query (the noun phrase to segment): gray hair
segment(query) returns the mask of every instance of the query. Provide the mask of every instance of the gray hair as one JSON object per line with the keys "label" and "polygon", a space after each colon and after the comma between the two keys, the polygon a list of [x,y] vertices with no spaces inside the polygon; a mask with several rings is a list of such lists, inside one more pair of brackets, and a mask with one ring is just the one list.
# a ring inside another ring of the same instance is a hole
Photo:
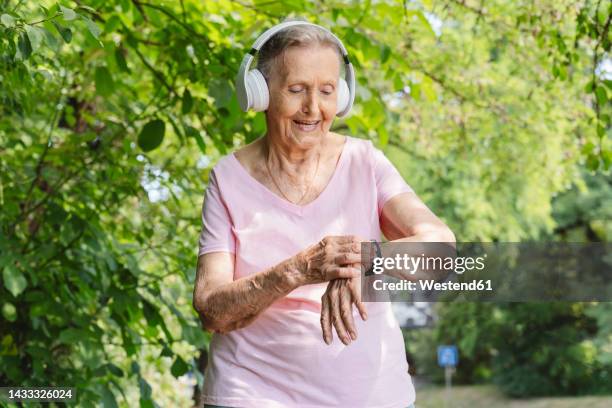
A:
{"label": "gray hair", "polygon": [[[257,68],[263,75],[267,81],[277,60],[289,47],[308,47],[313,45],[326,46],[330,47],[337,52],[341,67],[343,62],[341,49],[333,35],[319,27],[308,25],[297,25],[288,27],[278,32],[269,39],[263,46],[259,52],[257,63]],[[282,22],[291,21],[305,21],[297,19],[286,19]]]}

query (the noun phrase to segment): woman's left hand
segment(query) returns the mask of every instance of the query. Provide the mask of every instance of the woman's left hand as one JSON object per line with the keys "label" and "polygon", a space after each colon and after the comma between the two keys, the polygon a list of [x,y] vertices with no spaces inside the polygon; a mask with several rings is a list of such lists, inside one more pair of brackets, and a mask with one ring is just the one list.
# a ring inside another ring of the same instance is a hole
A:
{"label": "woman's left hand", "polygon": [[322,298],[321,319],[320,318],[323,335],[323,338],[326,344],[331,344],[333,340],[332,325],[336,330],[338,336],[345,345],[349,345],[352,340],[356,340],[357,334],[353,317],[352,307],[354,303],[361,316],[362,320],[367,320],[367,314],[365,305],[361,300],[361,277],[346,279],[337,279],[330,281]]}

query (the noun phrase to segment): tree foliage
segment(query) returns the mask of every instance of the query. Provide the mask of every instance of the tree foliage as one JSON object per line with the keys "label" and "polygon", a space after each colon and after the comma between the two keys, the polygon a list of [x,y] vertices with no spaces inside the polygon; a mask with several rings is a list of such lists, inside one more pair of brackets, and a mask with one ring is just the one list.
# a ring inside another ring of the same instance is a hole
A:
{"label": "tree foliage", "polygon": [[487,2],[458,0],[391,2],[330,0],[326,1],[65,0],[32,2],[0,0],[0,308],[0,383],[14,385],[73,385],[79,388],[79,404],[115,406],[118,400],[131,405],[177,404],[184,397],[150,384],[172,384],[167,378],[155,378],[146,367],[178,377],[190,371],[201,381],[193,355],[208,344],[190,307],[201,200],[210,167],[219,156],[264,134],[263,114],[241,113],[232,84],[242,56],[259,33],[289,15],[300,15],[330,28],[345,42],[357,70],[358,96],[353,116],[334,124],[334,129],[374,140],[387,151],[423,199],[452,226],[460,240],[524,239],[554,228],[549,199],[579,178],[579,167],[602,171],[609,169],[610,79],[602,71],[610,49],[610,4],[599,1],[495,1]]}
{"label": "tree foliage", "polygon": [[609,349],[612,342],[610,337],[609,304],[556,302],[502,304],[478,303],[441,304],[437,307],[439,319],[435,328],[419,333],[409,333],[409,349],[416,359],[417,370],[437,381],[444,382],[442,371],[437,365],[431,344],[458,344],[460,361],[455,380],[461,383],[495,382],[508,396],[521,397],[552,395],[586,395],[612,392],[611,384],[612,368]]}
{"label": "tree foliage", "polygon": [[[440,382],[444,380],[431,344],[456,343],[460,351],[460,363],[455,380],[464,383],[496,382],[506,394],[516,397],[547,395],[571,395],[612,393],[612,316],[610,302],[559,303],[535,303],[518,304],[468,303],[436,304],[438,320],[434,328],[406,334],[408,352],[415,357],[418,372]],[[552,201],[556,229],[553,236],[546,239],[570,242],[609,242],[612,220],[608,203],[612,186],[609,175],[586,173],[573,188],[557,196]]]}

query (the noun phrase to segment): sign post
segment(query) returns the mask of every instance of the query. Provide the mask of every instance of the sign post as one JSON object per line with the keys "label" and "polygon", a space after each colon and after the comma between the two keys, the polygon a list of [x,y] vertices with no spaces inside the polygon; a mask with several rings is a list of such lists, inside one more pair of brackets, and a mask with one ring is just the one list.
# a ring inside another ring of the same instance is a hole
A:
{"label": "sign post", "polygon": [[458,363],[458,351],[456,345],[443,345],[438,347],[437,351],[438,359],[438,364],[445,369],[445,407],[449,407],[451,389],[452,383],[452,375]]}

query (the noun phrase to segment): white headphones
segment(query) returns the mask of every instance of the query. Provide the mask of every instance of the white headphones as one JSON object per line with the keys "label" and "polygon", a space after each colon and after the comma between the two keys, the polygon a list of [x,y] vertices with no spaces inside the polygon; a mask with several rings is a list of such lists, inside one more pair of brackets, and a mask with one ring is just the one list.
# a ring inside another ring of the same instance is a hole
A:
{"label": "white headphones", "polygon": [[262,73],[257,69],[249,70],[251,63],[264,44],[276,33],[288,27],[299,25],[306,25],[318,27],[326,31],[334,37],[341,50],[345,66],[345,74],[346,80],[342,78],[339,79],[338,88],[337,116],[342,117],[348,114],[354,102],[355,96],[355,77],[353,67],[349,60],[347,51],[342,42],[332,33],[323,27],[308,22],[300,21],[291,21],[279,24],[267,30],[256,40],[251,49],[243,58],[236,80],[236,87],[239,104],[242,110],[246,112],[250,109],[258,112],[267,110],[269,103],[269,90],[265,79]]}

